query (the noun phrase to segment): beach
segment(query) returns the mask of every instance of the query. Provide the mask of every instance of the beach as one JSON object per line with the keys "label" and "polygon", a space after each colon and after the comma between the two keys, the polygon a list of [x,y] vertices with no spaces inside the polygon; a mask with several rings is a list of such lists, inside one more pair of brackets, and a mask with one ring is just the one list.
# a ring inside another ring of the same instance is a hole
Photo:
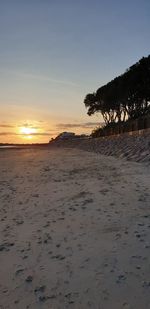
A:
{"label": "beach", "polygon": [[78,309],[85,309],[89,308],[98,309],[148,309],[150,302],[150,213],[150,165],[128,161],[124,157],[117,158],[74,148],[45,147],[45,149],[6,149],[0,151],[0,280],[0,309],[65,309],[69,308]]}

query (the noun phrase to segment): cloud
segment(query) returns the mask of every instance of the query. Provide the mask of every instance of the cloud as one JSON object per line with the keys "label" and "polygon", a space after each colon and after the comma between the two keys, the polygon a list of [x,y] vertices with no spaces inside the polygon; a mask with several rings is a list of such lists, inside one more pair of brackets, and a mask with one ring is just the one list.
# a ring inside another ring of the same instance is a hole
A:
{"label": "cloud", "polygon": [[14,128],[19,127],[17,128],[25,127],[29,127],[34,129],[38,129],[38,130],[42,128],[38,125],[43,122],[44,124],[44,121],[33,121],[35,122],[30,123],[32,122],[24,122],[17,125],[18,124],[14,125],[5,123],[0,123],[0,128]]}
{"label": "cloud", "polygon": [[21,122],[18,126],[20,128],[21,127],[30,128],[37,129],[41,129],[40,125],[39,127],[40,123],[39,121],[31,121],[33,122],[27,121],[23,121],[25,122]]}
{"label": "cloud", "polygon": [[[28,135],[35,136],[45,136],[54,135],[51,133],[45,132],[41,133],[35,132],[37,133],[32,133]],[[20,134],[24,136],[26,135],[24,134]]]}
{"label": "cloud", "polygon": [[9,135],[18,135],[16,133],[10,132],[0,132],[0,136]]}
{"label": "cloud", "polygon": [[0,127],[3,128],[14,128],[14,126],[13,125],[5,124],[0,124]]}
{"label": "cloud", "polygon": [[80,128],[87,129],[91,129],[97,126],[101,126],[104,124],[101,122],[88,122],[84,123],[60,123],[56,125],[57,129],[61,129],[63,130],[67,129]]}
{"label": "cloud", "polygon": [[24,123],[18,126],[20,128],[24,127],[27,128],[31,128],[37,130],[41,129],[41,127],[33,125],[33,124],[28,123]]}
{"label": "cloud", "polygon": [[1,70],[0,72],[8,74],[14,75],[20,78],[24,78],[29,79],[41,81],[43,82],[44,81],[52,83],[65,85],[68,86],[78,87],[78,84],[75,83],[71,81],[67,80],[51,78],[51,77],[44,75],[33,74],[29,72],[25,73],[23,72],[7,70],[3,71]]}
{"label": "cloud", "polygon": [[50,136],[54,134],[46,132],[37,133],[33,133],[27,134],[27,135],[22,133],[8,132],[0,132],[0,136],[5,136],[9,135],[14,136],[30,136],[28,135],[33,136]]}

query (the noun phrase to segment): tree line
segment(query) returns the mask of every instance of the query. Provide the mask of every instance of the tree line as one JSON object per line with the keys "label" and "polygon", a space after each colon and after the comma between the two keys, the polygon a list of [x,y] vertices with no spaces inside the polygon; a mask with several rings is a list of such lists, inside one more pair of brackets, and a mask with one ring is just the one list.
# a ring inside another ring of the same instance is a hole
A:
{"label": "tree line", "polygon": [[87,94],[84,100],[85,107],[88,109],[87,114],[90,116],[94,114],[99,112],[103,117],[106,127],[114,124],[121,123],[128,121],[131,119],[136,119],[144,116],[150,114],[150,54],[148,57],[144,57],[137,62],[128,69],[127,69],[125,73],[117,77],[105,85],[99,88],[96,92]]}

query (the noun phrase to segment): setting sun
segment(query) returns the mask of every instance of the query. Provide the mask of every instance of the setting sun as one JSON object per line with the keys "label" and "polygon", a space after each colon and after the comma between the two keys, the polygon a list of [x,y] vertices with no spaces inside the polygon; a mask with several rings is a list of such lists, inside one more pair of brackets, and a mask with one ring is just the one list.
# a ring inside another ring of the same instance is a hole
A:
{"label": "setting sun", "polygon": [[27,127],[21,127],[20,130],[21,134],[29,135],[35,133],[36,133],[37,130],[35,128]]}

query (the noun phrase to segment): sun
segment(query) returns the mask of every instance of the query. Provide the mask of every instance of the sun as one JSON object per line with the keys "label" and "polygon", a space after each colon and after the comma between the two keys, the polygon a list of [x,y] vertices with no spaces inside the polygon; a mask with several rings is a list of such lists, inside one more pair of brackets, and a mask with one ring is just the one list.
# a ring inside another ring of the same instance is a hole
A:
{"label": "sun", "polygon": [[36,132],[37,134],[37,129],[32,127],[26,126],[27,127],[23,126],[25,127],[20,127],[20,133],[22,136],[24,138],[29,140],[33,138],[35,134]]}
{"label": "sun", "polygon": [[36,129],[31,127],[21,127],[20,129],[20,133],[28,136],[34,134],[32,133],[36,133]]}

